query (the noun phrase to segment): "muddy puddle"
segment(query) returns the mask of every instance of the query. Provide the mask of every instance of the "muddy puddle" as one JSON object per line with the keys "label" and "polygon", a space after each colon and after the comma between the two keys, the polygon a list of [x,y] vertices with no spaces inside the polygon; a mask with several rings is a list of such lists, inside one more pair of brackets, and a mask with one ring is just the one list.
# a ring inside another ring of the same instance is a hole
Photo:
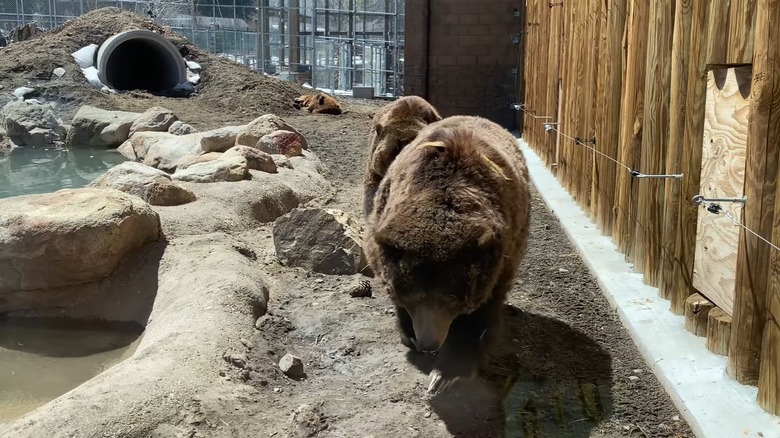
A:
{"label": "muddy puddle", "polygon": [[135,351],[142,337],[138,327],[123,327],[45,320],[16,320],[0,319],[0,423],[16,419],[73,389],[112,366],[130,357]]}

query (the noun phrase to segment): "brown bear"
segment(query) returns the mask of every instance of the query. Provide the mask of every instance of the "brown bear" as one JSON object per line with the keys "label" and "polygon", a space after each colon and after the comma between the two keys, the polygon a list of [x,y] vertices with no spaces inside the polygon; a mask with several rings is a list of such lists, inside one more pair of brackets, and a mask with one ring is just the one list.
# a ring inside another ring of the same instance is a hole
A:
{"label": "brown bear", "polygon": [[322,114],[339,115],[343,113],[340,105],[336,99],[322,92],[315,93],[317,94],[304,95],[294,99],[293,106],[297,109],[306,108],[311,113],[318,113]]}
{"label": "brown bear", "polygon": [[417,96],[405,96],[381,108],[374,116],[373,123],[369,137],[370,151],[364,178],[364,215],[368,216],[371,209],[376,190],[387,169],[401,150],[415,138],[420,130],[429,124],[442,119],[436,109],[426,100]]}
{"label": "brown bear", "polygon": [[383,284],[396,307],[398,326],[403,344],[422,353],[437,353],[428,391],[437,395],[459,378],[474,377],[485,363],[502,333],[502,308],[520,263],[526,252],[530,215],[528,175],[524,158],[513,135],[495,123],[479,117],[455,116],[427,125],[398,155],[379,184],[365,239],[365,250],[371,268]]}

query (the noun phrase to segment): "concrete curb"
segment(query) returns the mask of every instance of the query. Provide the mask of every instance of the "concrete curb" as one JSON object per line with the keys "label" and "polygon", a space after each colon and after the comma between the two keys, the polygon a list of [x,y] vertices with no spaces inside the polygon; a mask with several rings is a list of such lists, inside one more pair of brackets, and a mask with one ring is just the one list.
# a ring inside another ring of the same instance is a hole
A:
{"label": "concrete curb", "polygon": [[684,329],[684,318],[670,312],[668,301],[660,298],[658,289],[644,284],[642,274],[636,273],[609,237],[603,236],[597,227],[576,203],[539,158],[522,139],[517,139],[526,158],[531,179],[546,204],[561,223],[562,227],[595,278],[611,305],[615,309],[647,363],[696,435],[701,438],[726,438],[751,437],[780,438],[780,417],[772,416],[761,409],[756,402],[757,388],[738,384],[726,375],[726,358],[712,354],[706,349],[705,338],[695,336]]}

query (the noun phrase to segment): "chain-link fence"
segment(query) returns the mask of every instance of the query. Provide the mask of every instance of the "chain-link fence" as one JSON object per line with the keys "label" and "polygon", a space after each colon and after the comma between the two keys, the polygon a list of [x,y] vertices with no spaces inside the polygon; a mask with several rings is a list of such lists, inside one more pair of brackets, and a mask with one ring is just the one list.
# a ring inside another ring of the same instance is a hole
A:
{"label": "chain-link fence", "polygon": [[262,65],[266,73],[301,84],[307,84],[336,94],[349,93],[356,86],[373,88],[375,95],[392,97],[403,95],[404,0],[228,0],[162,1],[114,0],[110,1],[88,0],[0,0],[0,29],[9,31],[16,26],[33,21],[40,27],[53,28],[94,9],[113,6],[151,17],[181,34],[203,49],[257,69]]}

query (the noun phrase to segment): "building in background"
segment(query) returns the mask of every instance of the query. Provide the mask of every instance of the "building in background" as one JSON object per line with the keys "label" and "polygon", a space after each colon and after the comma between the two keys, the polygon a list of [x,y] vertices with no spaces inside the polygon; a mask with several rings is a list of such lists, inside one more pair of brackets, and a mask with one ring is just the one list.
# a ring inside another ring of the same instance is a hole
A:
{"label": "building in background", "polygon": [[518,129],[517,111],[513,106],[522,94],[521,86],[522,70],[522,44],[521,33],[523,26],[522,2],[515,0],[492,0],[488,2],[468,0],[408,0],[406,4],[405,55],[404,90],[406,95],[418,95],[427,99],[444,115],[476,115],[485,117],[511,130]]}

